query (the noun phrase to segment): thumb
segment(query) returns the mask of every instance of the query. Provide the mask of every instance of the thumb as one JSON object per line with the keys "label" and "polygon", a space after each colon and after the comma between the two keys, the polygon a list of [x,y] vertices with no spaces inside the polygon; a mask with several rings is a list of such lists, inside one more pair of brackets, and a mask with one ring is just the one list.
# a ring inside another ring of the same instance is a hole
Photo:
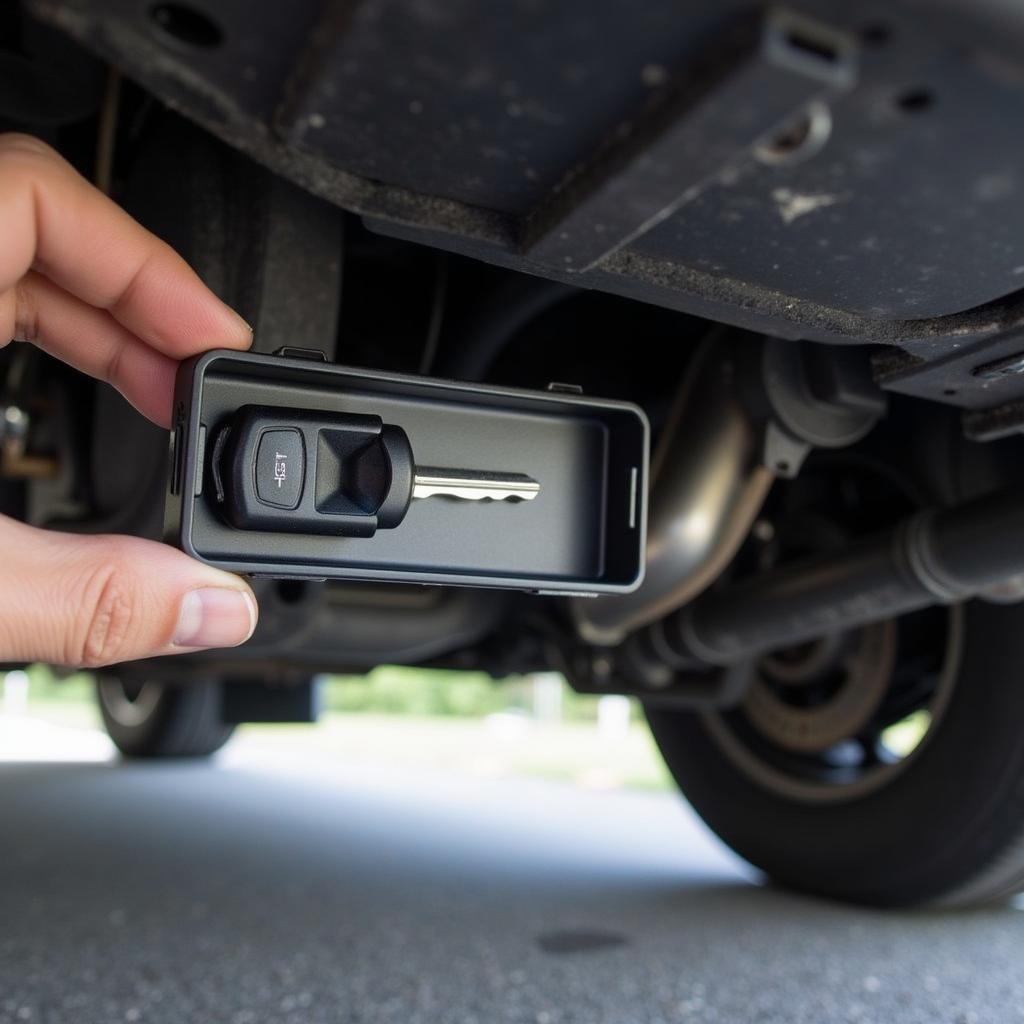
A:
{"label": "thumb", "polygon": [[131,537],[74,535],[36,529],[0,515],[0,661],[42,661],[71,666],[92,668],[146,657],[241,644],[250,636],[257,622],[257,606],[251,590],[240,578],[204,565],[166,545]]}

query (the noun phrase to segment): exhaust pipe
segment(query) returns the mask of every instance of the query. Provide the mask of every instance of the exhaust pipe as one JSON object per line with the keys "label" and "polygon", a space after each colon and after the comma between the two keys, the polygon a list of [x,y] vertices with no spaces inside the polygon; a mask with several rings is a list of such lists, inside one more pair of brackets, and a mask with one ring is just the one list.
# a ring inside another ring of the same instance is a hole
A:
{"label": "exhaust pipe", "polygon": [[885,412],[885,398],[874,383],[865,354],[843,346],[804,345],[777,339],[754,339],[715,332],[705,339],[692,361],[652,462],[646,577],[634,593],[574,602],[573,608],[580,637],[594,645],[617,645],[629,634],[664,618],[702,593],[731,562],[761,510],[776,475],[793,477],[811,447],[837,448],[859,441]]}
{"label": "exhaust pipe", "polygon": [[678,666],[733,665],[774,649],[791,646],[834,632],[868,624],[940,604],[946,604],[981,595],[1024,574],[1024,494],[1018,491],[989,496],[950,509],[921,512],[885,531],[856,542],[840,553],[798,561],[714,592],[658,624],[662,639]]}
{"label": "exhaust pipe", "polygon": [[618,644],[627,634],[664,617],[701,593],[731,561],[759,513],[775,476],[761,464],[762,438],[739,396],[737,345],[715,333],[703,342],[688,370],[652,463],[646,575],[643,584],[631,594],[576,600],[572,606],[579,634],[590,643],[604,646]]}

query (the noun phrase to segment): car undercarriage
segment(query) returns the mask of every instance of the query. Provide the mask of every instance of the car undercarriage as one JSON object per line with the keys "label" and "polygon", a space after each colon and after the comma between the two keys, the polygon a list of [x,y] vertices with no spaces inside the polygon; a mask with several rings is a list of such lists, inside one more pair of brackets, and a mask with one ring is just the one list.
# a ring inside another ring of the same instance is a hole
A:
{"label": "car undercarriage", "polygon": [[[678,784],[716,833],[770,875],[800,889],[871,903],[969,902],[1004,895],[1024,883],[1019,672],[1024,502],[1017,480],[1024,427],[1024,168],[1019,145],[1024,14],[997,2],[757,5],[425,2],[137,3],[124,0],[29,0],[0,12],[0,126],[40,136],[184,257],[254,328],[254,351],[313,350],[343,366],[533,390],[558,382],[593,396],[637,403],[652,425],[646,579],[632,592],[595,597],[301,578],[253,579],[261,610],[257,633],[241,648],[102,668],[98,686],[107,727],[126,754],[209,753],[248,717],[308,717],[314,676],[395,664],[488,671],[494,678],[557,669],[579,692],[638,696]],[[0,508],[35,525],[163,538],[168,439],[111,388],[91,382],[27,344],[0,349]],[[896,724],[921,724],[914,749],[897,752],[886,741]]]}

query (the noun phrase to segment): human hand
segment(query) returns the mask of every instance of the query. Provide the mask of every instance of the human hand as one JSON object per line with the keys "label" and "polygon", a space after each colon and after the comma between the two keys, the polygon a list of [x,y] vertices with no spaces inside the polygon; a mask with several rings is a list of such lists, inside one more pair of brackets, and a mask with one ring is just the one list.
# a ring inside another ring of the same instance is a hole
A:
{"label": "human hand", "polygon": [[[10,134],[0,138],[0,348],[11,339],[30,342],[73,366],[115,386],[138,410],[163,427],[170,424],[174,378],[178,361],[212,347],[249,348],[252,329],[209,290],[178,255],[87,182],[52,149],[32,137]],[[199,563],[169,546],[131,537],[74,535],[35,529],[0,515],[0,661],[42,661],[90,668],[150,656],[240,644],[250,636],[258,618],[255,598],[242,579]]]}

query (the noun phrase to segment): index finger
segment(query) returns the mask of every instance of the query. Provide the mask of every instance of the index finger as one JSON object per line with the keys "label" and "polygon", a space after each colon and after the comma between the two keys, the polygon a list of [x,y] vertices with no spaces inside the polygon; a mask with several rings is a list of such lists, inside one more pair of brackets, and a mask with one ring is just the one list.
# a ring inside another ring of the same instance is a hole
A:
{"label": "index finger", "polygon": [[0,293],[15,285],[31,267],[92,306],[106,310],[138,338],[174,359],[181,359],[213,347],[247,348],[251,342],[251,329],[232,309],[215,296],[172,248],[145,229],[80,175],[52,149],[32,137],[15,134],[0,136],[0,223],[4,224],[5,244],[0,250]]}

